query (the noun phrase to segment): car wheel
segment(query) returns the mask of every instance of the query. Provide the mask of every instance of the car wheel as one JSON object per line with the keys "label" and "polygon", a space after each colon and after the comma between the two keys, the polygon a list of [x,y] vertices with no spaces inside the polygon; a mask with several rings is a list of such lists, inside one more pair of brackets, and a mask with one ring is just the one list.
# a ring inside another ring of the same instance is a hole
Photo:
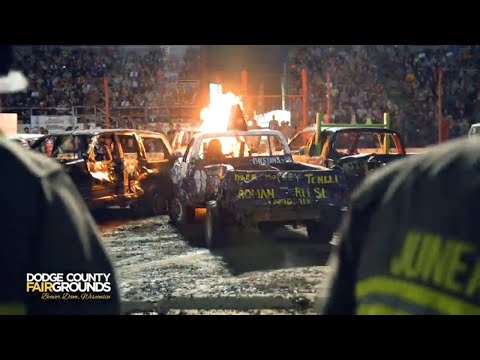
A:
{"label": "car wheel", "polygon": [[218,209],[217,201],[209,201],[206,206],[205,229],[204,228],[205,245],[210,249],[214,249],[220,246],[223,241],[224,232],[223,225],[221,221]]}
{"label": "car wheel", "polygon": [[158,215],[162,215],[166,213],[168,207],[167,204],[167,199],[163,196],[157,191],[154,191],[152,195],[149,198],[148,204],[148,208],[151,213],[156,216]]}
{"label": "car wheel", "polygon": [[167,213],[167,200],[159,191],[154,189],[147,194],[144,198],[141,203],[135,206],[137,213],[144,216],[154,216],[163,215]]}
{"label": "car wheel", "polygon": [[169,207],[169,213],[170,219],[172,223],[178,225],[182,225],[189,224],[193,222],[195,217],[195,210],[193,207],[185,205],[185,201],[181,200],[179,197],[175,196],[170,202]]}

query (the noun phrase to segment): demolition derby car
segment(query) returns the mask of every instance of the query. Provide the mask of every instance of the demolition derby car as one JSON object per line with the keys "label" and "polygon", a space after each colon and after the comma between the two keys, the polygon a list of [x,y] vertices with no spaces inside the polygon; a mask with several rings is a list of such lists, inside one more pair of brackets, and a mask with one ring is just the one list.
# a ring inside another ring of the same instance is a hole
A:
{"label": "demolition derby car", "polygon": [[322,124],[318,127],[308,127],[294,136],[289,144],[293,149],[293,159],[299,162],[318,165],[323,167],[339,169],[345,177],[346,185],[350,194],[370,172],[384,166],[393,161],[407,156],[402,138],[399,133],[389,128],[388,123],[371,125],[361,124],[357,125],[347,124]]}
{"label": "demolition derby car", "polygon": [[91,208],[114,206],[129,206],[142,213],[159,214],[166,213],[167,205],[172,193],[172,184],[170,176],[170,171],[174,161],[169,142],[163,134],[148,131],[117,129],[62,132],[43,136],[32,145],[32,149],[55,159],[63,164],[84,199]]}
{"label": "demolition derby car", "polygon": [[170,208],[170,216],[173,223],[181,225],[189,223],[194,219],[196,208],[206,208],[205,237],[206,245],[211,248],[221,245],[226,227],[257,227],[262,231],[269,231],[274,227],[289,224],[303,224],[307,226],[309,240],[328,243],[337,227],[341,216],[342,198],[344,188],[340,172],[335,169],[322,169],[316,166],[294,162],[285,138],[279,131],[267,130],[251,130],[249,131],[230,131],[215,133],[201,133],[194,135],[187,148],[183,157],[177,160],[172,170],[172,179],[174,186],[174,193]]}

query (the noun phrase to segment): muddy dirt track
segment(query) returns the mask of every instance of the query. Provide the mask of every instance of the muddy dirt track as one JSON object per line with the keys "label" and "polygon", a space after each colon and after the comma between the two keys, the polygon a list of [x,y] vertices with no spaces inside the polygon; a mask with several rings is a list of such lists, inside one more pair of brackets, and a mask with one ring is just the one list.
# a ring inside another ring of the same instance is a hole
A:
{"label": "muddy dirt track", "polygon": [[305,228],[284,227],[264,238],[257,231],[229,233],[227,244],[221,249],[213,252],[201,246],[203,224],[200,213],[196,223],[181,231],[169,223],[168,216],[134,219],[129,209],[110,209],[94,214],[102,233],[104,242],[116,267],[126,313],[179,314],[225,314],[306,314],[313,313],[312,306],[314,297],[328,270],[326,263],[332,246],[312,243],[307,239]]}

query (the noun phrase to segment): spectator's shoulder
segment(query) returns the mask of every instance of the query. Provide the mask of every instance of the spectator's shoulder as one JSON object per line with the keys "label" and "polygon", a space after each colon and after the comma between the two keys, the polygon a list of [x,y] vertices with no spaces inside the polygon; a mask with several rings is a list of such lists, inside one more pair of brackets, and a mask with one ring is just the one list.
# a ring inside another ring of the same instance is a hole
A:
{"label": "spectator's shoulder", "polygon": [[42,154],[29,150],[23,148],[7,138],[2,137],[0,140],[0,159],[2,159],[2,166],[5,171],[15,175],[16,176],[25,176],[27,175],[33,178],[41,179],[62,171],[62,168],[60,164]]}

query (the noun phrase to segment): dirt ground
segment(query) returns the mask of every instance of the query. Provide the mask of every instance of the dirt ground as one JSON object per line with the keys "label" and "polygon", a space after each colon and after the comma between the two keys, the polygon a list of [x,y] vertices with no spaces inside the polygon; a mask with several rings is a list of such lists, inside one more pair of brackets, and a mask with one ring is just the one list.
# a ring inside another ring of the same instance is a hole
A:
{"label": "dirt ground", "polygon": [[130,314],[312,314],[314,298],[328,271],[327,260],[333,245],[312,243],[306,237],[305,228],[282,227],[266,238],[255,231],[245,231],[227,234],[228,240],[225,246],[213,252],[201,246],[203,223],[200,217],[195,224],[181,231],[169,223],[168,217],[164,216],[140,219],[133,219],[129,209],[111,209],[95,215],[102,232],[104,242],[116,268],[124,304],[124,312]]}

